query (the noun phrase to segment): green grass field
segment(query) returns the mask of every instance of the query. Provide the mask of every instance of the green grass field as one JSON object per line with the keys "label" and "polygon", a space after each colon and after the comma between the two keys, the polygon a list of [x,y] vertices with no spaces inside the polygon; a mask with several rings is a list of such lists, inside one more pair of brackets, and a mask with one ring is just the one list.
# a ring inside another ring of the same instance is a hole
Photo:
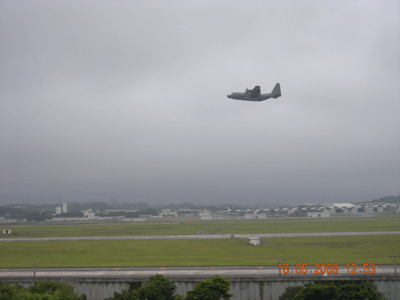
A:
{"label": "green grass field", "polygon": [[258,220],[254,221],[248,220],[214,221],[193,221],[193,223],[164,221],[150,222],[115,223],[101,224],[67,225],[38,225],[0,226],[1,233],[3,229],[10,229],[17,235],[2,235],[1,238],[32,237],[62,237],[107,236],[132,236],[155,235],[191,235],[196,234],[200,231],[204,231],[207,234],[217,232],[221,234],[268,233],[287,233],[310,232],[343,232],[366,231],[400,231],[400,217],[386,219],[378,218],[343,218],[311,220],[309,219],[290,219]]}
{"label": "green grass field", "polygon": [[[264,241],[272,244],[264,244],[257,246],[250,245],[247,239],[203,240],[149,240],[34,242],[0,242],[0,268],[29,268],[32,261],[40,262],[40,267],[135,267],[154,266],[158,267],[177,266],[257,266],[276,265],[279,258],[290,264],[304,263],[311,264],[319,263],[358,264],[370,263],[381,264],[390,264],[394,262],[388,255],[398,254],[400,243],[400,235],[383,235],[380,236],[318,237],[296,238],[272,238]],[[204,221],[192,221],[192,223],[169,221],[93,224],[67,225],[52,225],[43,224],[37,225],[1,226],[0,230],[8,228],[17,235],[2,235],[1,238],[29,237],[135,236],[152,235],[170,235],[197,234],[199,230],[206,233],[235,234],[322,232],[387,231],[400,231],[400,218],[397,216],[389,218],[367,218],[291,219]]]}
{"label": "green grass field", "polygon": [[393,260],[389,255],[398,254],[400,247],[400,235],[382,235],[380,236],[324,237],[300,238],[279,238],[263,239],[269,243],[256,246],[250,245],[247,239],[201,240],[151,240],[93,241],[53,242],[6,242],[0,243],[0,268],[31,268],[31,261],[40,262],[39,268],[84,267],[143,267],[148,266],[159,267],[182,266],[261,266],[276,265],[279,259],[283,260],[290,265],[305,263],[312,265],[316,263],[357,264],[371,263],[380,264],[392,264]]}

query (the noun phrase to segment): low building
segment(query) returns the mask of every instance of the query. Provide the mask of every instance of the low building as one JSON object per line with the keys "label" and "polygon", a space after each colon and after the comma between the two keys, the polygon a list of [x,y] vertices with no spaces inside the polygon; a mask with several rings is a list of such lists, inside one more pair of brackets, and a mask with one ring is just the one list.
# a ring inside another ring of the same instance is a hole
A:
{"label": "low building", "polygon": [[205,211],[200,212],[199,215],[202,221],[203,220],[212,220],[212,217],[210,211],[203,210]]}
{"label": "low building", "polygon": [[259,245],[260,243],[260,238],[258,237],[249,237],[249,243],[253,245]]}
{"label": "low building", "polygon": [[326,218],[330,217],[330,213],[328,212],[307,212],[307,217],[312,218]]}
{"label": "low building", "polygon": [[334,207],[329,210],[329,212],[332,214],[350,214],[349,209],[348,209],[344,207],[339,207],[341,208],[335,207]]}
{"label": "low building", "polygon": [[23,222],[27,222],[27,219],[10,219],[2,217],[0,217],[0,223],[12,223]]}
{"label": "low building", "polygon": [[343,208],[350,209],[354,207],[356,205],[354,205],[350,203],[332,203],[332,207],[333,206],[336,208]]}
{"label": "low building", "polygon": [[252,213],[247,213],[243,216],[245,216],[245,219],[265,219],[267,218],[267,214],[265,213],[256,213],[258,214]]}
{"label": "low building", "polygon": [[87,209],[89,210],[82,210],[81,212],[83,213],[84,217],[88,219],[89,220],[94,220],[98,217],[96,217],[94,211],[93,213],[92,209]]}

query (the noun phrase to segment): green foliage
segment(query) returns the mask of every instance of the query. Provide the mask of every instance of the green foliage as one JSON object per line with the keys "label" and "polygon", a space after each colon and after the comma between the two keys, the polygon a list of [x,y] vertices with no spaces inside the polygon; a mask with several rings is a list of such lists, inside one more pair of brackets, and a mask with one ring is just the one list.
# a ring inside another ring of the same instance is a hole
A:
{"label": "green foliage", "polygon": [[229,299],[234,296],[228,293],[230,286],[230,281],[223,277],[217,275],[209,279],[202,281],[195,286],[193,290],[188,292],[185,300],[216,300],[225,299]]}
{"label": "green foliage", "polygon": [[371,300],[380,300],[384,299],[380,293],[373,287],[369,285],[363,284],[346,284],[339,287],[336,298],[334,299],[349,300],[362,300],[366,299]]}
{"label": "green foliage", "polygon": [[114,297],[112,297],[104,299],[105,300],[139,300],[139,298],[136,290],[132,290],[128,289],[130,290],[124,290],[120,293],[114,292]]}
{"label": "green foliage", "polygon": [[157,274],[157,275],[149,277],[151,278],[143,284],[142,287],[137,290],[140,300],[175,300],[174,294],[176,290],[176,286],[172,280],[168,280],[165,276]]}
{"label": "green foliage", "polygon": [[[174,295],[176,288],[174,282],[161,275],[158,274],[150,277],[148,281],[144,282],[141,286],[136,283],[130,284],[130,288],[119,293],[114,293],[114,297],[109,298],[104,300],[184,300],[184,298],[180,295]],[[218,276],[213,277],[196,284],[193,291],[189,291],[185,300],[218,300],[223,299],[227,300],[234,296],[228,293],[230,286],[230,281],[225,278]]]}
{"label": "green foliage", "polygon": [[33,282],[35,283],[27,289],[33,294],[46,295],[51,296],[55,296],[55,299],[71,300],[78,299],[77,295],[74,293],[72,285],[68,285],[63,283],[59,283],[52,281],[41,281],[37,282]]}
{"label": "green foliage", "polygon": [[24,288],[22,286],[15,284],[16,285],[11,285],[7,283],[0,283],[0,300],[7,300],[16,299],[16,296],[22,292],[24,291]]}
{"label": "green foliage", "polygon": [[337,289],[337,287],[333,284],[319,285],[311,283],[312,284],[306,284],[304,288],[297,292],[294,297],[294,300],[318,300],[322,299],[327,300],[332,300],[336,299]]}
{"label": "green foliage", "polygon": [[359,281],[344,281],[342,282],[338,281],[332,282],[320,282],[307,284],[303,287],[288,287],[284,293],[279,298],[279,300],[318,300],[322,299],[327,300],[384,300],[381,293],[378,292],[376,287]]}
{"label": "green foliage", "polygon": [[11,285],[7,283],[0,283],[0,300],[86,300],[86,295],[79,296],[73,291],[73,287],[69,285],[61,283],[57,283],[52,281],[40,281],[33,284],[33,285],[27,288],[23,288],[22,286],[15,284],[16,285]]}
{"label": "green foliage", "polygon": [[150,276],[148,281],[147,281],[141,285],[136,283],[131,283],[128,290],[123,290],[121,294],[117,293],[114,293],[114,297],[109,298],[104,300],[169,300],[183,300],[182,296],[178,295],[174,295],[176,288],[175,284],[172,280],[168,280],[165,276],[158,274],[154,276]]}
{"label": "green foliage", "polygon": [[285,292],[280,296],[279,295],[279,300],[293,300],[295,295],[301,290],[305,289],[304,288],[303,286],[293,286],[286,288]]}

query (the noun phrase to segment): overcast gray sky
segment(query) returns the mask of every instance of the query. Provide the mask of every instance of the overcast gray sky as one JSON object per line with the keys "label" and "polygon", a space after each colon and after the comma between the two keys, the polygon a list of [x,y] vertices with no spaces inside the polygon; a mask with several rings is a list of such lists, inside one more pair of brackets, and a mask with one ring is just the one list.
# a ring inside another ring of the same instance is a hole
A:
{"label": "overcast gray sky", "polygon": [[[153,204],[190,202],[211,204],[271,202],[280,203],[317,203],[365,201],[400,193],[400,1],[390,1],[4,1],[0,2],[0,201],[38,203],[57,201],[108,201],[112,199]],[[282,97],[258,103],[227,99],[227,94],[260,85],[263,93],[269,93],[277,82],[281,83]]]}

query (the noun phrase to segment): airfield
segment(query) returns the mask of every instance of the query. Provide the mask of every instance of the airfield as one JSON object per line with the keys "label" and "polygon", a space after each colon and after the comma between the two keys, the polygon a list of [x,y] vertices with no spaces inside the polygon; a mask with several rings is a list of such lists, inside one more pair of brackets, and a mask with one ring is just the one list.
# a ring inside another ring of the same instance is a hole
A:
{"label": "airfield", "polygon": [[[331,218],[315,220],[303,219],[231,220],[217,221],[194,221],[190,223],[157,221],[126,224],[113,223],[93,224],[43,224],[27,225],[23,224],[2,226],[1,229],[10,228],[15,235],[2,236],[0,246],[1,257],[0,270],[21,268],[26,269],[32,268],[31,262],[38,262],[38,269],[85,268],[142,268],[151,267],[159,268],[194,267],[198,268],[227,267],[251,267],[256,269],[270,267],[276,268],[279,260],[293,266],[297,264],[337,264],[343,266],[347,264],[374,264],[378,266],[393,266],[393,255],[397,254],[400,247],[400,219],[396,214],[373,218]],[[256,246],[249,244],[248,238],[257,236],[261,238],[261,244]]]}

